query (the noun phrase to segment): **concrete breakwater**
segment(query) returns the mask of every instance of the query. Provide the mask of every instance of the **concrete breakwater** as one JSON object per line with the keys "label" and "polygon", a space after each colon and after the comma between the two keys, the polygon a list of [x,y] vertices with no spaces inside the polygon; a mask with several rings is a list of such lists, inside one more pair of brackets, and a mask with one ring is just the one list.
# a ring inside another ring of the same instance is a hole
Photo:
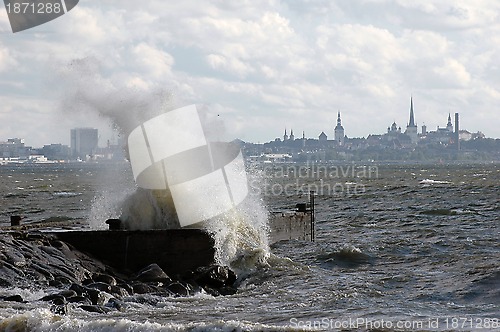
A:
{"label": "concrete breakwater", "polygon": [[[150,293],[165,296],[188,296],[202,291],[215,296],[233,294],[237,291],[237,275],[227,267],[215,265],[215,247],[213,238],[205,231],[198,229],[184,229],[133,231],[122,230],[88,231],[76,230],[52,232],[43,232],[32,229],[27,224],[15,226],[0,232],[0,288],[45,288],[52,287],[60,290],[39,299],[51,303],[51,310],[64,315],[73,305],[92,312],[106,312],[110,310],[123,310],[126,306],[122,299],[128,296]],[[310,240],[313,225],[310,212],[289,211],[271,214],[270,221],[270,242],[293,239]],[[9,296],[0,296],[0,300],[23,302],[23,298],[17,294]],[[41,229],[39,225],[34,229]]]}

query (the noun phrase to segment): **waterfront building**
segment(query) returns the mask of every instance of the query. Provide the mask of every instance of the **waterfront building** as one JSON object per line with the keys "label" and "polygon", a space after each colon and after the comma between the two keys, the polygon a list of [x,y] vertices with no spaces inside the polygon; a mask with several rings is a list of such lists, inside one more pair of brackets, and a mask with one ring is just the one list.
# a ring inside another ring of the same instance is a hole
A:
{"label": "waterfront building", "polygon": [[92,128],[75,128],[71,130],[71,153],[72,157],[77,158],[84,160],[88,158],[92,158],[95,154],[98,146],[98,129]]}

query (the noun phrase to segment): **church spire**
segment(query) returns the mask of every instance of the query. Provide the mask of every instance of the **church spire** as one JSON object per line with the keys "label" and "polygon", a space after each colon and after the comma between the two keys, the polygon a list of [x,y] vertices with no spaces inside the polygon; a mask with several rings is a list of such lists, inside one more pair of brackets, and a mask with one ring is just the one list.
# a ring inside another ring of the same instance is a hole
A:
{"label": "church spire", "polygon": [[416,126],[415,124],[414,117],[413,102],[412,97],[411,95],[411,100],[410,113],[410,117],[408,127],[414,127]]}
{"label": "church spire", "polygon": [[341,118],[340,111],[338,111],[338,115],[337,124],[339,126],[341,126]]}

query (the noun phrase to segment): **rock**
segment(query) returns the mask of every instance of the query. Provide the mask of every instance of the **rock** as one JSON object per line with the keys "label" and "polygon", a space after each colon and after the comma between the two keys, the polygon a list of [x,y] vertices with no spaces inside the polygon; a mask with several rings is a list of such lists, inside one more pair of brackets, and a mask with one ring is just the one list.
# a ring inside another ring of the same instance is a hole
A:
{"label": "rock", "polygon": [[150,293],[155,291],[153,288],[148,285],[143,283],[137,282],[132,285],[134,294],[143,294]]}
{"label": "rock", "polygon": [[86,287],[85,290],[86,293],[91,301],[93,305],[103,305],[106,299],[104,295],[102,292],[96,289]]}
{"label": "rock", "polygon": [[146,267],[140,271],[138,273],[135,279],[139,281],[146,282],[156,282],[169,283],[172,281],[166,273],[156,264],[151,264]]}
{"label": "rock", "polygon": [[95,289],[106,292],[110,293],[111,291],[111,286],[108,284],[101,282],[93,282],[95,283],[87,284],[86,287]]}
{"label": "rock", "polygon": [[61,285],[57,287],[63,287],[67,285],[71,285],[76,280],[73,280],[67,277],[60,275],[55,275],[53,280],[54,281],[49,281],[49,285],[51,282],[54,284]]}
{"label": "rock", "polygon": [[192,277],[199,284],[203,287],[208,286],[212,288],[218,288],[226,286],[232,286],[236,281],[236,277],[235,273],[226,266],[212,265],[213,266],[198,268]]}
{"label": "rock", "polygon": [[1,298],[5,301],[20,302],[24,302],[23,298],[19,295],[10,295],[12,296],[8,296]]}
{"label": "rock", "polygon": [[189,291],[188,287],[180,282],[173,282],[166,287],[167,290],[171,292],[177,296],[186,296],[190,295],[190,291]]}
{"label": "rock", "polygon": [[78,307],[88,312],[101,313],[106,313],[112,310],[101,305],[82,305]]}
{"label": "rock", "polygon": [[134,290],[132,286],[126,283],[121,283],[117,284],[117,288],[118,287],[125,289],[128,293],[128,295],[132,295],[134,294]]}
{"label": "rock", "polygon": [[109,275],[105,274],[98,274],[100,273],[92,275],[92,279],[96,282],[100,282],[113,286],[117,285],[117,282],[115,278]]}
{"label": "rock", "polygon": [[78,303],[84,305],[92,305],[92,303],[90,299],[86,297],[82,296],[74,296],[66,299],[68,303]]}
{"label": "rock", "polygon": [[237,289],[235,287],[229,286],[225,286],[218,289],[219,294],[225,296],[229,295],[233,295],[237,293]]}
{"label": "rock", "polygon": [[73,290],[65,290],[63,291],[58,293],[46,295],[39,300],[46,301],[51,301],[55,304],[57,304],[57,303],[53,301],[62,299],[64,304],[65,300],[66,302],[66,298],[73,297],[77,295],[77,292]]}
{"label": "rock", "polygon": [[77,295],[82,296],[84,294],[86,294],[86,291],[84,286],[74,283],[72,283],[69,289],[75,291]]}
{"label": "rock", "polygon": [[68,313],[68,309],[67,305],[63,304],[59,305],[54,305],[50,307],[50,311],[54,313],[55,314],[61,315],[65,315]]}
{"label": "rock", "polygon": [[82,285],[86,286],[90,284],[95,283],[95,280],[91,279],[93,278],[90,278],[82,280]]}
{"label": "rock", "polygon": [[50,294],[45,296],[40,299],[42,301],[52,301],[57,298],[64,298],[64,296],[62,296],[57,293],[55,294]]}
{"label": "rock", "polygon": [[61,241],[57,240],[53,240],[52,242],[51,240],[51,245],[61,251],[61,252],[66,258],[71,259],[77,259],[77,257],[73,251],[69,248],[67,244]]}
{"label": "rock", "polygon": [[59,297],[57,297],[52,300],[52,303],[55,305],[65,305],[67,302],[65,297],[61,296]]}
{"label": "rock", "polygon": [[58,293],[60,295],[64,296],[66,298],[77,296],[77,292],[73,290],[69,289],[68,290],[64,290]]}
{"label": "rock", "polygon": [[[130,295],[128,291],[125,289],[119,286],[110,286],[110,293],[117,296],[121,298],[122,297],[128,296]],[[132,290],[133,292],[133,289]]]}
{"label": "rock", "polygon": [[106,307],[114,308],[115,309],[122,312],[125,311],[126,307],[126,304],[122,301],[119,300],[115,298],[111,298],[110,300],[109,298],[107,305],[106,303]]}

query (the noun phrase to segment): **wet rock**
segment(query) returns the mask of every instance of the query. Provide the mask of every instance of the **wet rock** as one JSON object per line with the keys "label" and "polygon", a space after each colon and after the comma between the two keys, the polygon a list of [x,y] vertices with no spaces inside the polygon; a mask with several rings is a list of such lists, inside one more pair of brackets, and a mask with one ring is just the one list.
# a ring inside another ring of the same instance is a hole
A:
{"label": "wet rock", "polygon": [[54,277],[54,282],[60,285],[61,285],[61,287],[68,285],[70,285],[76,280],[73,280],[64,276],[57,275],[55,276]]}
{"label": "wet rock", "polygon": [[236,281],[236,277],[235,273],[226,266],[212,265],[213,266],[199,268],[195,271],[194,275],[191,276],[195,281],[203,287],[207,286],[215,289],[220,288],[226,286],[232,286]]}
{"label": "wet rock", "polygon": [[10,295],[12,296],[7,296],[2,298],[2,300],[6,301],[19,302],[24,302],[23,298],[19,295]]}
{"label": "wet rock", "polygon": [[55,304],[54,300],[61,299],[63,299],[65,303],[66,299],[67,298],[72,297],[77,295],[77,292],[73,290],[65,290],[58,293],[50,294],[43,297],[39,300],[46,301],[51,301]]}
{"label": "wet rock", "polygon": [[100,282],[113,286],[117,285],[117,283],[116,279],[112,276],[105,274],[94,274],[92,277],[92,279],[96,282]]}
{"label": "wet rock", "polygon": [[96,289],[86,287],[85,290],[86,294],[87,294],[93,305],[103,305],[106,299],[106,298],[102,292]]}
{"label": "wet rock", "polygon": [[50,242],[51,245],[59,250],[66,258],[71,259],[77,259],[77,256],[67,244],[61,241],[57,240],[54,240]]}
{"label": "wet rock", "polygon": [[111,286],[108,284],[101,282],[96,282],[86,285],[86,287],[99,290],[101,291],[110,293],[111,291]]}
{"label": "wet rock", "polygon": [[82,296],[84,294],[86,294],[86,291],[84,286],[74,283],[70,286],[69,290],[74,290],[77,295]]}
{"label": "wet rock", "polygon": [[186,296],[190,295],[190,291],[189,291],[188,287],[180,282],[173,282],[166,287],[167,290],[171,292],[177,296]]}
{"label": "wet rock", "polygon": [[61,296],[59,297],[57,297],[52,300],[52,303],[55,305],[65,305],[67,302],[65,297]]}
{"label": "wet rock", "polygon": [[166,273],[156,264],[151,264],[146,267],[140,271],[138,273],[135,279],[144,282],[157,282],[168,283],[172,281]]}
{"label": "wet rock", "polygon": [[218,290],[219,294],[223,296],[233,295],[237,293],[237,289],[235,287],[229,286],[225,286],[220,288]]}
{"label": "wet rock", "polygon": [[106,307],[112,308],[122,312],[125,311],[126,307],[126,304],[122,301],[119,300],[115,298],[110,298],[112,299],[109,299],[106,305]]}
{"label": "wet rock", "polygon": [[61,295],[57,293],[58,294],[50,294],[45,296],[40,299],[42,301],[53,301],[55,299],[59,298],[63,298],[65,297]]}
{"label": "wet rock", "polygon": [[68,314],[68,309],[67,305],[63,304],[59,304],[61,305],[54,305],[50,307],[50,311],[54,313],[55,314],[60,315],[64,315]]}
{"label": "wet rock", "polygon": [[134,294],[134,290],[132,286],[126,283],[121,283],[117,284],[117,286],[118,287],[122,288],[128,292],[128,295],[132,295]]}
{"label": "wet rock", "polygon": [[95,280],[94,280],[90,278],[82,280],[82,285],[86,286],[90,284],[95,283]]}
{"label": "wet rock", "polygon": [[84,305],[92,305],[92,303],[90,299],[86,297],[82,296],[74,296],[66,299],[68,303],[78,303]]}
{"label": "wet rock", "polygon": [[143,294],[150,293],[155,291],[155,289],[148,285],[144,283],[137,282],[132,285],[134,295],[135,294]]}
{"label": "wet rock", "polygon": [[110,311],[112,309],[108,308],[107,308],[102,305],[82,305],[78,307],[89,312],[99,313],[103,313],[104,314]]}
{"label": "wet rock", "polygon": [[[111,294],[121,298],[122,297],[128,296],[130,295],[128,291],[125,289],[119,286],[110,286],[110,292]],[[133,289],[132,290],[133,292]]]}

